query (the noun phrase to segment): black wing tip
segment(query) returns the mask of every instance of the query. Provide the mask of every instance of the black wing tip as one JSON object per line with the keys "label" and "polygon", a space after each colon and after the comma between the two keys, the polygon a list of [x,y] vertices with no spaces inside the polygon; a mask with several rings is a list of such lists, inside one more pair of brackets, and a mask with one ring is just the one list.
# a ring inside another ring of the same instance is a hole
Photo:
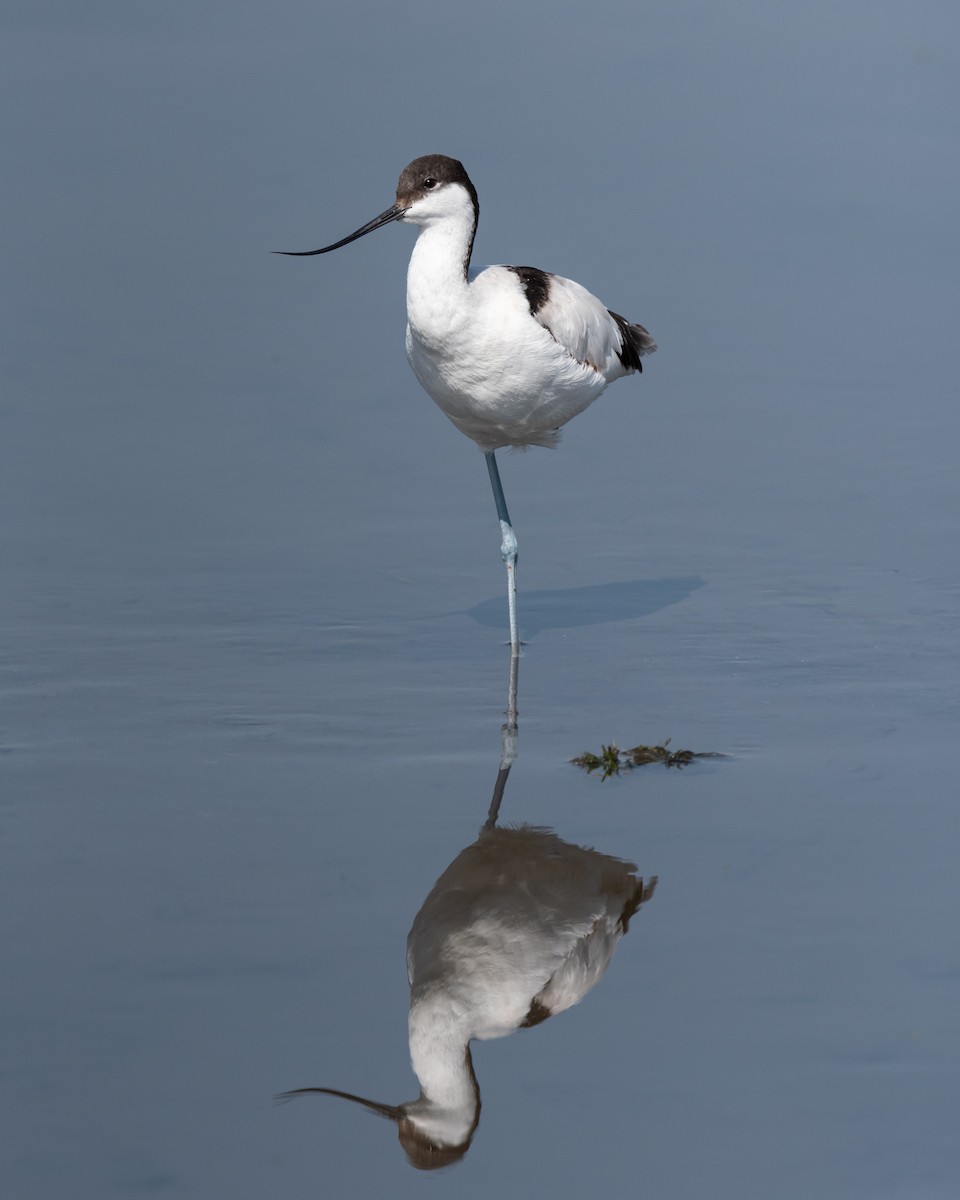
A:
{"label": "black wing tip", "polygon": [[657,349],[657,344],[646,328],[639,324],[629,322],[618,313],[608,310],[611,316],[617,324],[621,334],[621,347],[618,353],[618,357],[624,367],[642,373],[641,356],[654,353]]}

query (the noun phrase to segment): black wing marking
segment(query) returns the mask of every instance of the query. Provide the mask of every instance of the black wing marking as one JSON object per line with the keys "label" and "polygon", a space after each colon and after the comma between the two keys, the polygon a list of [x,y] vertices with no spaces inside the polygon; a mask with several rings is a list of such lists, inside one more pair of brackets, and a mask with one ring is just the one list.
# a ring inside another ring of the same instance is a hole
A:
{"label": "black wing marking", "polygon": [[513,271],[518,277],[524,289],[531,315],[536,315],[546,302],[549,294],[551,274],[538,268],[526,266],[509,266],[505,269]]}
{"label": "black wing marking", "polygon": [[653,353],[658,347],[655,341],[643,325],[628,323],[626,319],[611,310],[607,310],[618,326],[621,336],[621,347],[618,353],[618,357],[625,368],[642,372],[641,355]]}

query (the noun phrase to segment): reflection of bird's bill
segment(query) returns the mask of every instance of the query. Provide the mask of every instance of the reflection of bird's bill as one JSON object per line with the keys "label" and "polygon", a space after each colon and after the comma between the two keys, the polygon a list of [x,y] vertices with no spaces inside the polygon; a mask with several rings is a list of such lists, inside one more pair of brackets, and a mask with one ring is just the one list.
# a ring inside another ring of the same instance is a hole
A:
{"label": "reflection of bird's bill", "polygon": [[310,1087],[297,1089],[281,1093],[277,1097],[277,1101],[284,1102],[306,1094],[322,1094],[335,1096],[361,1104],[381,1116],[396,1121],[400,1120],[404,1114],[402,1109],[398,1106],[393,1106],[365,1098],[358,1095],[339,1090],[319,1087]]}
{"label": "reflection of bird's bill", "polygon": [[[331,1095],[358,1103],[376,1114],[392,1120],[397,1124],[399,1139],[409,1162],[418,1169],[427,1170],[443,1168],[460,1160],[468,1150],[479,1121],[480,1101],[477,1093],[475,1107],[465,1138],[454,1143],[446,1143],[439,1139],[435,1127],[430,1132],[418,1121],[417,1117],[427,1117],[427,1113],[413,1115],[409,1105],[392,1106],[340,1090],[320,1087],[310,1087],[291,1090],[280,1094],[275,1098],[281,1103],[309,1094]],[[436,1124],[427,1118],[431,1126]]]}

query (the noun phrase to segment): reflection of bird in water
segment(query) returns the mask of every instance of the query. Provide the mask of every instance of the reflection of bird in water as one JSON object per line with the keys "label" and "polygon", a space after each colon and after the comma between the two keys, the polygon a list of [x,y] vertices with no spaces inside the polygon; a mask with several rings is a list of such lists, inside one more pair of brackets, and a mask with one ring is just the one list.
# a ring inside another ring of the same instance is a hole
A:
{"label": "reflection of bird in water", "polygon": [[443,1167],[460,1159],[469,1148],[480,1115],[480,1097],[470,1050],[471,1040],[497,1038],[539,1023],[579,1002],[602,977],[633,915],[653,894],[658,878],[639,879],[635,864],[566,842],[549,829],[523,825],[499,829],[497,822],[506,784],[517,753],[517,705],[519,656],[511,653],[508,680],[507,720],[502,729],[501,760],[487,819],[477,841],[462,851],[437,880],[414,920],[407,942],[407,965],[411,993],[408,1027],[411,1064],[420,1084],[419,1098],[394,1107],[331,1088],[304,1088],[284,1093],[281,1099],[317,1092],[355,1101],[397,1122],[400,1140],[412,1165],[425,1169]]}
{"label": "reflection of bird in water", "polygon": [[549,829],[527,826],[496,828],[493,815],[475,843],[465,849],[441,875],[415,918],[406,946],[410,987],[409,1040],[412,1066],[420,1082],[420,1098],[394,1107],[331,1089],[311,1088],[288,1093],[321,1092],[352,1099],[397,1122],[401,1141],[412,1164],[422,1168],[445,1166],[465,1154],[479,1120],[480,1098],[469,1046],[470,1040],[497,1038],[538,1023],[580,1001],[599,981],[637,909],[654,894],[656,877],[645,883],[635,875],[636,865],[565,842]]}

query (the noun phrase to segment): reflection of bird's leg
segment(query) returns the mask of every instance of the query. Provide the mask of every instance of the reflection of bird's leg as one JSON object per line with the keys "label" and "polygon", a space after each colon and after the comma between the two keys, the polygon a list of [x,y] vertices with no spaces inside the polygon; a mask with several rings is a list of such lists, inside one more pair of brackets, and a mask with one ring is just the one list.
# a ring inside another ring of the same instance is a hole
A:
{"label": "reflection of bird's leg", "polygon": [[511,650],[513,654],[519,654],[520,644],[517,617],[516,582],[516,566],[518,554],[518,543],[509,517],[494,451],[485,452],[485,457],[499,517],[502,535],[501,555],[506,566],[508,583],[507,592]]}
{"label": "reflection of bird's leg", "polygon": [[502,729],[505,735],[504,754],[506,756],[506,735],[509,730],[514,734],[514,745],[511,763],[516,756],[516,749],[515,740],[518,723],[518,711],[517,702],[518,688],[519,656],[511,651],[508,684],[508,702],[506,710],[507,722]]}
{"label": "reflection of bird's leg", "polygon": [[518,713],[517,704],[519,661],[519,655],[511,650],[508,684],[508,703],[506,711],[507,721],[501,726],[502,744],[500,765],[486,822],[484,828],[489,830],[495,828],[508,776],[518,753]]}

